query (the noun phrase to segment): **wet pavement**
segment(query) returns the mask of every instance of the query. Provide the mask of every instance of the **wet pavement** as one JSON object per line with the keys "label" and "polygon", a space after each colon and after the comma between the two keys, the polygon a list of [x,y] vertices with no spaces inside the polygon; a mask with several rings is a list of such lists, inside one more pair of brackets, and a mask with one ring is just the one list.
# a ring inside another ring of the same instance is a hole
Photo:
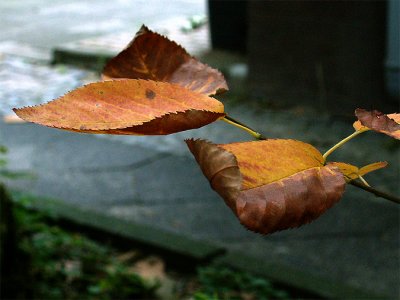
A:
{"label": "wet pavement", "polygon": [[91,73],[87,71],[82,70],[65,66],[50,67],[47,63],[33,60],[25,57],[21,57],[5,55],[0,55],[0,113],[4,115],[12,114],[11,108],[21,106],[34,105],[47,102],[60,96],[71,90],[80,86],[90,78]]}
{"label": "wet pavement", "polygon": [[[146,137],[96,136],[72,133],[28,124],[16,124],[0,122],[0,142],[9,148],[8,160],[10,169],[34,174],[35,178],[8,181],[9,186],[31,192],[35,194],[54,198],[99,212],[219,245],[231,252],[245,254],[265,263],[279,264],[380,294],[397,297],[399,292],[399,207],[352,187],[348,187],[342,201],[316,221],[299,229],[262,236],[248,231],[241,226],[220,198],[212,191],[183,142],[184,137],[201,137],[220,143],[251,139],[247,134],[222,122],[218,122],[200,129],[162,137]],[[67,4],[60,1],[25,1],[23,7],[16,2],[0,3],[0,21],[2,28],[0,43],[14,41],[16,45],[31,45],[33,50],[42,48],[51,52],[52,47],[82,38],[92,38],[105,34],[109,39],[110,33],[132,26],[134,32],[144,23],[156,22],[163,18],[182,18],[204,9],[204,3],[193,1],[175,1],[163,9],[159,6],[145,6],[150,1],[137,1],[144,4],[136,10],[130,9],[130,1],[99,1],[95,8],[86,1],[72,1]],[[96,76],[87,71],[65,66],[48,66],[44,60],[4,52],[0,56],[0,114],[9,115],[11,107],[35,104],[55,98],[86,82],[96,80]],[[351,122],[330,117],[326,114],[311,114],[299,111],[269,111],[261,112],[241,103],[233,105],[227,102],[228,113],[273,138],[293,138],[312,143],[322,151],[352,132]],[[391,167],[366,177],[374,186],[399,194],[399,148],[397,143],[382,135],[367,133],[332,155],[332,159],[362,165],[380,160],[387,160]],[[32,19],[30,36],[26,25],[28,19]],[[95,21],[109,19],[109,27]],[[7,15],[7,10],[16,16],[15,20]],[[34,18],[35,6],[37,15],[45,18]],[[47,32],[52,36],[45,41]],[[76,19],[70,20],[72,14]]]}
{"label": "wet pavement", "polygon": [[26,0],[24,1],[0,1],[0,23],[1,27],[0,38],[1,43],[15,41],[23,45],[28,45],[49,52],[55,47],[66,43],[94,37],[112,34],[118,35],[124,32],[130,32],[134,34],[143,23],[153,27],[160,23],[171,22],[177,19],[181,20],[196,15],[206,15],[206,8],[205,1],[189,0],[175,0],[171,1],[155,0],[137,0],[133,1],[125,0],[106,1],[108,0],[87,1],[39,0]]}

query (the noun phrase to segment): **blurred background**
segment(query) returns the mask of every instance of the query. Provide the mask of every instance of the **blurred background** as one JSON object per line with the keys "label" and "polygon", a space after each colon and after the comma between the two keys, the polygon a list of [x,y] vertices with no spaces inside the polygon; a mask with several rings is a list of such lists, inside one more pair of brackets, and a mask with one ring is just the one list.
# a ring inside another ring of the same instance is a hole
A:
{"label": "blurred background", "polygon": [[[355,108],[377,109],[386,113],[399,111],[400,2],[396,0],[366,1],[317,1],[119,0],[109,1],[9,0],[0,2],[0,141],[1,149],[0,180],[5,187],[2,193],[1,284],[3,298],[79,298],[80,293],[99,299],[115,298],[210,299],[215,295],[219,297],[249,299],[309,297],[314,298],[341,298],[379,296],[395,298],[399,295],[400,269],[399,211],[396,205],[349,186],[342,201],[315,222],[297,229],[263,236],[245,230],[213,191],[188,152],[182,140],[191,137],[203,138],[219,143],[248,140],[250,136],[226,124],[215,123],[200,129],[162,137],[145,137],[95,136],[65,132],[22,122],[12,112],[11,108],[44,103],[84,84],[98,80],[104,64],[126,46],[143,24],[179,43],[190,53],[209,65],[222,71],[231,90],[220,97],[229,114],[272,138],[292,138],[311,143],[323,152],[351,132]],[[399,194],[399,143],[385,136],[368,132],[333,155],[331,160],[348,162],[360,166],[386,159],[390,167],[366,178],[374,187]],[[141,293],[123,289],[134,285]],[[228,288],[222,278],[235,283]],[[101,243],[94,247],[89,237]],[[195,269],[205,265],[211,269]],[[46,253],[38,258],[36,252]]]}

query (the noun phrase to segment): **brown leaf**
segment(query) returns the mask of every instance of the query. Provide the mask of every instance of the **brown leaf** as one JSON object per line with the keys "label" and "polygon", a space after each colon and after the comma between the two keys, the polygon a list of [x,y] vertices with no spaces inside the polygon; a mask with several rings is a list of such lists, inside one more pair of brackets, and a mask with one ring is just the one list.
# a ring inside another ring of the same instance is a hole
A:
{"label": "brown leaf", "polygon": [[237,214],[242,224],[254,231],[266,234],[279,230],[290,228],[297,227],[310,222],[317,218],[338,201],[339,201],[344,191],[345,182],[341,173],[329,166],[325,166],[306,170],[295,174],[284,179],[256,188],[244,191],[238,199],[237,208]]}
{"label": "brown leaf", "polygon": [[162,135],[200,127],[210,123],[224,116],[224,108],[222,103],[215,99],[191,91],[174,84],[143,80],[125,79],[93,83],[79,88],[53,101],[43,105],[18,109],[14,109],[15,113],[24,120],[51,127],[73,131],[89,133]]}
{"label": "brown leaf", "polygon": [[273,140],[217,145],[201,140],[192,140],[185,140],[200,166],[204,174],[209,180],[213,189],[223,197],[226,203],[236,215],[244,226],[253,231],[265,234],[280,230],[300,226],[315,219],[340,199],[344,190],[345,182],[344,177],[335,166],[323,166],[323,159],[318,150],[308,144],[292,140]]}
{"label": "brown leaf", "polygon": [[189,148],[199,165],[203,173],[210,182],[211,186],[225,201],[228,206],[235,212],[236,206],[235,202],[241,188],[242,181],[242,177],[236,157],[231,153],[216,145],[202,140],[187,139],[186,142]]}
{"label": "brown leaf", "polygon": [[370,111],[363,109],[358,109],[354,112],[358,119],[353,125],[353,126],[357,131],[362,130],[372,130],[383,133],[392,137],[396,139],[400,139],[400,114],[396,113],[392,114],[384,114],[376,110]]}
{"label": "brown leaf", "polygon": [[145,79],[174,83],[178,84],[193,91],[208,95],[218,94],[228,90],[227,84],[222,74],[218,71],[200,62],[196,58],[192,57],[180,46],[174,42],[159,34],[151,31],[144,24],[134,38],[124,50],[108,62],[103,71],[103,79],[118,78]]}

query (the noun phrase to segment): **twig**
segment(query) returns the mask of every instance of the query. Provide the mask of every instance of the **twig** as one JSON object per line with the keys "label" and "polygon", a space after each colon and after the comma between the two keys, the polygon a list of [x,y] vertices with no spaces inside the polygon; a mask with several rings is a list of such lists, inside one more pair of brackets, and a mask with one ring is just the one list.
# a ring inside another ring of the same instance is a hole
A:
{"label": "twig", "polygon": [[352,185],[374,194],[378,197],[384,198],[395,203],[400,204],[400,198],[398,197],[387,193],[368,186],[358,181],[354,181],[354,180],[348,183]]}

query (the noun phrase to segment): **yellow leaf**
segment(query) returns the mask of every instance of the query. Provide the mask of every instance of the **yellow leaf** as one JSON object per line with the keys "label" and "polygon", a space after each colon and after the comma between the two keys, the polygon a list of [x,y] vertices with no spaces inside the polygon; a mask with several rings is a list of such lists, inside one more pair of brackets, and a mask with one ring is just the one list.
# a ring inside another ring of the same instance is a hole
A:
{"label": "yellow leaf", "polygon": [[238,161],[238,165],[243,178],[242,189],[247,189],[256,187],[279,180],[309,168],[323,166],[323,159],[321,153],[311,145],[296,140],[270,139],[265,141],[257,141],[242,143],[233,143],[224,145],[220,145],[220,147],[234,154]]}

